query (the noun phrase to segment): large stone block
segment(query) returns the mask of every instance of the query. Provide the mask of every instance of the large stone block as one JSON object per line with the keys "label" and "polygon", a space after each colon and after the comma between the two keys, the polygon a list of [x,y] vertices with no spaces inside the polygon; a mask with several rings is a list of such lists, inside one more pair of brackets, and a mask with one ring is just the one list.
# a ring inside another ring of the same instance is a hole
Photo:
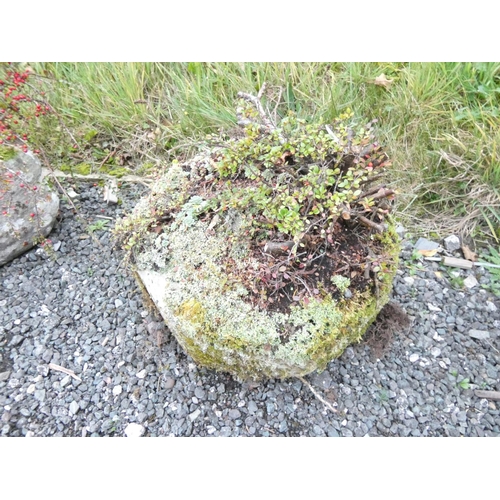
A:
{"label": "large stone block", "polygon": [[31,153],[25,153],[19,152],[11,159],[4,161],[0,160],[0,266],[5,264],[31,248],[41,239],[48,236],[54,225],[59,208],[59,196],[42,177],[42,170],[39,160]]}
{"label": "large stone block", "polygon": [[[377,275],[375,284],[363,290],[341,289],[350,283],[344,276],[337,276],[340,290],[336,295],[321,292],[294,303],[285,310],[273,310],[255,306],[251,298],[253,291],[241,280],[242,270],[260,266],[250,250],[252,243],[245,235],[245,227],[238,212],[231,209],[207,221],[191,217],[193,202],[192,198],[180,209],[175,217],[158,232],[151,230],[144,235],[134,255],[137,275],[145,293],[153,301],[172,333],[195,362],[208,368],[230,373],[239,380],[283,379],[323,370],[330,361],[341,355],[347,346],[360,340],[383,306],[387,303],[398,261],[399,239],[391,221],[383,234],[378,235],[368,230],[362,241],[377,258],[378,265],[385,270]],[[127,221],[133,229],[150,223],[148,217],[157,212],[163,203],[172,203],[172,196],[181,191],[186,174],[179,168],[172,166],[168,173],[153,186],[150,195],[141,200]]]}

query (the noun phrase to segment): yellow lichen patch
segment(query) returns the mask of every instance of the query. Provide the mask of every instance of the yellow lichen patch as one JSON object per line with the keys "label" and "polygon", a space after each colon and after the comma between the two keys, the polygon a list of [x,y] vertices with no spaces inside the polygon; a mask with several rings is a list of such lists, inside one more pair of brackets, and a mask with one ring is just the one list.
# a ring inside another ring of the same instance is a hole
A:
{"label": "yellow lichen patch", "polygon": [[202,305],[198,301],[194,299],[189,299],[180,305],[176,313],[183,319],[192,323],[203,323],[204,317],[204,313]]}

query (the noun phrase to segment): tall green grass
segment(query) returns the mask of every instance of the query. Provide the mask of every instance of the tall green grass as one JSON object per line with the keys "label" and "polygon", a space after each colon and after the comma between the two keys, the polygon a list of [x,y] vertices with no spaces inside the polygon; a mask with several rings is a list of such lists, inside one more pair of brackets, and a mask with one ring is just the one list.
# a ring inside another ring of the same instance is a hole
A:
{"label": "tall green grass", "polygon": [[[186,151],[208,134],[235,125],[235,102],[238,91],[257,93],[265,81],[282,103],[277,111],[284,113],[289,108],[305,118],[330,120],[349,106],[361,120],[377,118],[381,137],[396,164],[390,181],[401,188],[399,209],[409,220],[424,226],[431,220],[439,228],[490,233],[490,237],[500,238],[500,166],[499,159],[500,137],[500,63],[193,63],[38,63],[32,65],[42,79],[49,100],[67,125],[83,141],[94,134],[119,144],[132,155],[160,158]],[[387,88],[375,85],[372,81],[382,73],[394,82]]]}

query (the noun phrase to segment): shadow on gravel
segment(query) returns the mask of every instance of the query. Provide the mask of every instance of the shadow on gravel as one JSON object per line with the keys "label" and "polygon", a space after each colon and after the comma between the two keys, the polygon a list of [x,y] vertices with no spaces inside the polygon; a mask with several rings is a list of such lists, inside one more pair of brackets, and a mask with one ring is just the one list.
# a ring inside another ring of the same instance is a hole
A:
{"label": "shadow on gravel", "polygon": [[393,302],[389,302],[382,309],[374,323],[370,326],[365,335],[363,343],[369,346],[371,350],[371,356],[372,360],[378,359],[382,359],[385,355],[392,341],[395,334],[402,333],[410,326],[410,319],[406,312],[397,304]]}

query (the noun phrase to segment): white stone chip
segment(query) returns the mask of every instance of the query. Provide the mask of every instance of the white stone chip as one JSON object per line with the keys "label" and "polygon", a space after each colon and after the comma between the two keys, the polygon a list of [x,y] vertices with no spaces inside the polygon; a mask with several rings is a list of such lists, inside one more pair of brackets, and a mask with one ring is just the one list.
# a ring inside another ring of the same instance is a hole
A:
{"label": "white stone chip", "polygon": [[39,313],[39,315],[43,316],[47,316],[51,314],[51,312],[45,304],[42,304],[41,309]]}
{"label": "white stone chip", "polygon": [[145,430],[145,429],[142,425],[135,423],[131,423],[126,426],[124,433],[125,432],[126,437],[140,437],[144,434]]}
{"label": "white stone chip", "polygon": [[479,284],[477,280],[474,276],[468,276],[463,282],[464,286],[465,286],[470,289],[478,285]]}
{"label": "white stone chip", "polygon": [[474,338],[479,339],[485,339],[490,338],[490,333],[487,331],[472,329],[469,331],[469,335]]}
{"label": "white stone chip", "polygon": [[78,403],[76,401],[72,401],[69,407],[69,409],[70,413],[74,415],[78,412],[80,408]]}
{"label": "white stone chip", "polygon": [[438,312],[443,310],[440,309],[440,308],[430,303],[427,304],[427,305],[430,311]]}
{"label": "white stone chip", "polygon": [[419,357],[419,354],[415,353],[411,354],[409,358],[410,362],[414,363],[414,362],[418,361]]}
{"label": "white stone chip", "polygon": [[197,409],[195,411],[190,414],[189,413],[189,417],[192,423],[201,413],[201,410]]}
{"label": "white stone chip", "polygon": [[75,192],[72,188],[70,188],[66,190],[67,195],[72,199],[78,198],[79,194]]}
{"label": "white stone chip", "polygon": [[436,347],[431,350],[431,355],[434,357],[438,357],[441,353],[441,349],[437,347]]}
{"label": "white stone chip", "polygon": [[112,394],[116,396],[122,393],[122,386],[120,385],[118,385],[114,387],[112,392],[114,393]]}
{"label": "white stone chip", "polygon": [[137,378],[142,379],[144,379],[146,375],[146,373],[147,373],[145,369],[143,369],[136,374]]}
{"label": "white stone chip", "polygon": [[486,309],[491,312],[496,312],[498,308],[497,307],[493,302],[489,301],[487,301],[486,304]]}

